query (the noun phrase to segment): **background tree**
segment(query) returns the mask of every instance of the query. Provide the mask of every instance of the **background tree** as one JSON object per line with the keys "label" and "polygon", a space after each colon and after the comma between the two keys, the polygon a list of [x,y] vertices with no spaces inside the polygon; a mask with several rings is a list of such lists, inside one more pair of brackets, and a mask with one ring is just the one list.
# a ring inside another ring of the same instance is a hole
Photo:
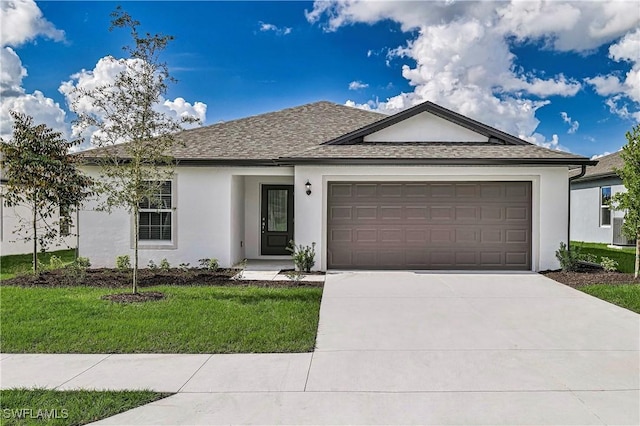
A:
{"label": "background tree", "polygon": [[15,232],[27,241],[33,241],[33,271],[37,273],[38,267],[37,255],[38,249],[45,251],[48,245],[61,238],[60,225],[68,226],[71,214],[84,199],[91,194],[91,180],[75,168],[78,157],[70,155],[69,150],[81,141],[66,141],[60,132],[56,132],[43,124],[33,124],[33,118],[24,114],[10,111],[13,122],[13,139],[9,142],[0,144],[1,164],[6,185],[3,195],[4,201],[7,206],[25,205],[31,209],[31,217],[21,219]]}
{"label": "background tree", "polygon": [[129,29],[134,44],[123,48],[130,58],[122,59],[108,58],[121,70],[112,84],[107,84],[88,90],[77,87],[74,91],[71,109],[77,112],[76,129],[92,132],[91,144],[99,149],[86,153],[101,166],[100,192],[102,196],[99,208],[109,212],[116,208],[122,208],[131,214],[134,222],[134,251],[132,285],[133,294],[137,292],[140,205],[144,203],[156,204],[161,200],[153,200],[159,192],[163,182],[172,179],[175,163],[170,152],[175,143],[174,133],[182,129],[183,123],[193,123],[198,121],[194,116],[177,119],[165,113],[158,107],[168,88],[168,83],[176,81],[170,77],[167,65],[159,60],[159,55],[174,37],[166,35],[146,33],[142,36],[138,30],[140,23],[119,7],[111,15],[112,19],[110,31],[117,27]]}
{"label": "background tree", "polygon": [[632,130],[626,133],[627,144],[622,148],[621,157],[624,161],[624,166],[620,169],[615,170],[622,180],[627,192],[616,193],[612,198],[612,207],[616,210],[622,210],[625,212],[624,223],[622,231],[628,238],[636,240],[635,271],[634,276],[638,279],[640,266],[640,125],[636,125]]}

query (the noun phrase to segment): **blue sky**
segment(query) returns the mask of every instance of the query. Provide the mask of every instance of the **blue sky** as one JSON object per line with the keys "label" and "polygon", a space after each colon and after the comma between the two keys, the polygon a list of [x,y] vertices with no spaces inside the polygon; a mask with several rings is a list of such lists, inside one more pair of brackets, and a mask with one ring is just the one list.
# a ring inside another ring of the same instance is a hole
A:
{"label": "blue sky", "polygon": [[[163,56],[178,83],[171,87],[166,99],[184,98],[185,103],[168,107],[182,111],[198,111],[205,125],[324,99],[392,113],[427,99],[538,144],[590,156],[617,151],[625,142],[624,133],[640,120],[640,6],[636,1],[619,2],[548,3],[398,2],[351,2],[121,2],[123,8],[142,23],[142,30],[176,36]],[[122,46],[130,41],[125,30],[108,31],[111,12],[118,3],[106,2],[2,1],[2,107],[0,111],[0,135],[10,137],[9,109],[19,109],[70,135],[73,115],[59,86],[65,81],[76,87],[89,78],[96,82],[101,76],[100,59],[108,55],[123,57]]]}

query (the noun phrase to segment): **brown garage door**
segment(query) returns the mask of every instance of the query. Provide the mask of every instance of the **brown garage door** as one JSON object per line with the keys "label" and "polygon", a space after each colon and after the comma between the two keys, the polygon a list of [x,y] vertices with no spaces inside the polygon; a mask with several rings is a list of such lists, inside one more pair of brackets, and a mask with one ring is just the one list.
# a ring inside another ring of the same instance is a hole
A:
{"label": "brown garage door", "polygon": [[531,182],[331,182],[328,187],[328,269],[410,269],[531,270]]}

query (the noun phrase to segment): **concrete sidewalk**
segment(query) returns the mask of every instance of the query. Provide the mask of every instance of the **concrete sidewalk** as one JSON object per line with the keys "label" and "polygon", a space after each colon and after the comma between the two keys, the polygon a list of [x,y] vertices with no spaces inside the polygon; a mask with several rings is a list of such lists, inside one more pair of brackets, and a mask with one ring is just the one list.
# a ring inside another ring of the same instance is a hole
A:
{"label": "concrete sidewalk", "polygon": [[310,354],[176,355],[1,355],[1,387],[38,386],[65,389],[154,389],[178,394],[104,420],[97,424],[143,424],[148,425],[201,424],[570,424],[640,424],[640,316],[535,274],[445,274],[401,272],[328,273],[322,302],[316,352]]}

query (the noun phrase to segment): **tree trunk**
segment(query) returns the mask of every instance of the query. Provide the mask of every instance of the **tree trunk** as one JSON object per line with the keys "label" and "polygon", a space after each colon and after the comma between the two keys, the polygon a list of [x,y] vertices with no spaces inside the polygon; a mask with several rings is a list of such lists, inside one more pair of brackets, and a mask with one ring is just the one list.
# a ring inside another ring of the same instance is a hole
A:
{"label": "tree trunk", "polygon": [[138,285],[138,254],[139,232],[139,211],[138,207],[134,207],[134,253],[133,276],[133,294],[137,293]]}
{"label": "tree trunk", "polygon": [[35,204],[34,202],[33,209],[33,224],[32,222],[33,230],[33,260],[32,258],[33,264],[33,272],[36,273],[38,272],[37,246],[37,213]]}
{"label": "tree trunk", "polygon": [[634,278],[638,278],[638,270],[640,270],[640,233],[639,231],[637,236],[636,234],[636,265],[635,269]]}

